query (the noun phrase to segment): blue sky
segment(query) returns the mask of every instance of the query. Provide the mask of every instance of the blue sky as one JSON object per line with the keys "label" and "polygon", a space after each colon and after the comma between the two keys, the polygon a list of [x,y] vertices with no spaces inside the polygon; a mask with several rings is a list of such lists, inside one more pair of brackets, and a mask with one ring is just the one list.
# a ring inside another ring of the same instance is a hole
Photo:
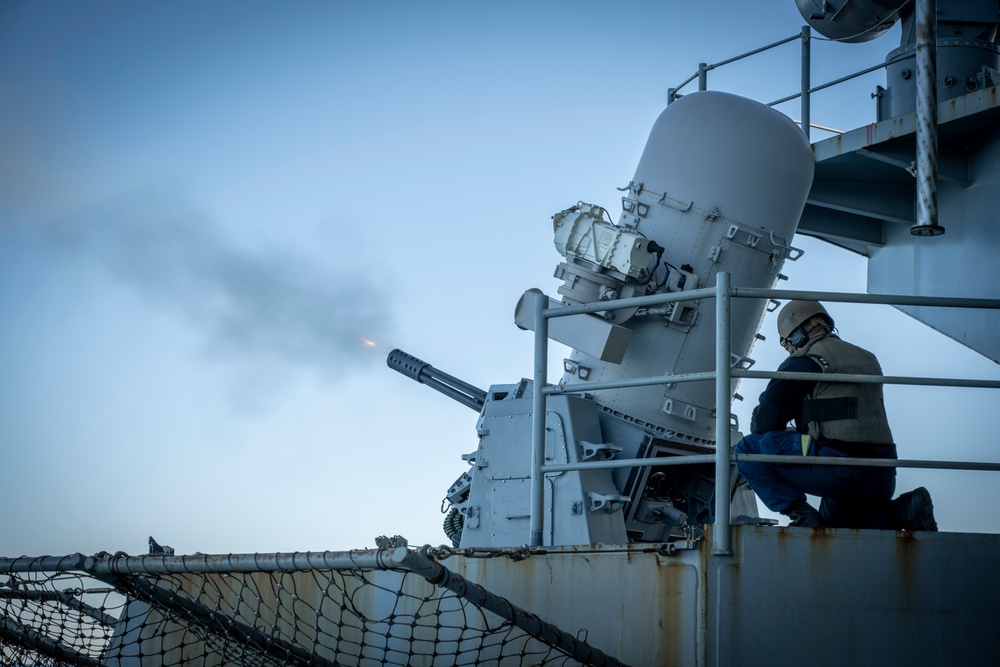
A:
{"label": "blue sky", "polygon": [[[97,2],[8,2],[0,12],[0,357],[6,380],[0,388],[0,437],[5,455],[5,496],[12,505],[0,542],[3,555],[109,551],[143,552],[148,534],[184,553],[370,548],[377,534],[402,534],[413,543],[442,543],[440,501],[476,446],[473,412],[388,370],[384,355],[397,346],[482,388],[531,374],[531,337],[512,325],[513,307],[527,287],[556,293],[550,215],[582,199],[619,211],[617,187],[627,184],[667,92],[697,67],[799,32],[802,21],[792,2],[738,3],[624,2],[480,3],[326,2]],[[990,392],[887,388],[887,405],[903,458],[990,459],[991,433],[983,416],[996,399]],[[887,308],[831,307],[843,336],[876,352],[888,374],[997,377],[996,365]],[[944,530],[1000,530],[987,508],[999,498],[990,474],[900,471],[899,491],[927,484]],[[711,73],[709,85],[768,101],[792,92],[798,85],[797,46],[789,45],[768,56]],[[805,256],[785,269],[789,288],[865,291],[864,259],[799,237]],[[875,73],[837,94],[817,95],[812,121],[846,130],[873,120]],[[896,32],[864,46],[815,42],[814,82],[880,62],[899,39]],[[735,409],[745,425],[760,386],[745,382]],[[753,353],[759,368],[775,367],[783,355],[777,345],[761,344]]]}

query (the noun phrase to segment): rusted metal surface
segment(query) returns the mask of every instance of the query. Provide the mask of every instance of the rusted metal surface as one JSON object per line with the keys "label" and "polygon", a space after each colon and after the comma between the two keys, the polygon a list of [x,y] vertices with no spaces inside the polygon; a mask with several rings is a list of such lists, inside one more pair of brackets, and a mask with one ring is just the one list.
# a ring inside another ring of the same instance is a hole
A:
{"label": "rusted metal surface", "polygon": [[576,632],[593,646],[633,666],[698,665],[696,639],[698,635],[698,551],[682,551],[674,556],[663,556],[651,550],[624,550],[620,547],[597,547],[550,548],[547,554],[516,561],[504,558],[476,559],[451,558],[445,564],[450,568],[569,632]]}
{"label": "rusted metal surface", "polygon": [[714,612],[715,651],[708,664],[729,665],[766,664],[807,664],[817,666],[909,664],[994,664],[1000,651],[1000,638],[994,630],[1000,623],[1000,578],[995,567],[1000,554],[1000,536],[994,535],[762,527],[739,527],[735,559],[730,563],[714,563],[718,608]]}
{"label": "rusted metal surface", "polygon": [[[840,155],[850,153],[903,136],[915,134],[917,127],[916,112],[910,112],[881,122],[873,123],[813,144],[814,153],[818,162]],[[985,111],[996,109],[1000,100],[997,86],[991,86],[950,100],[937,106],[938,122],[943,126],[954,121],[967,118]]]}

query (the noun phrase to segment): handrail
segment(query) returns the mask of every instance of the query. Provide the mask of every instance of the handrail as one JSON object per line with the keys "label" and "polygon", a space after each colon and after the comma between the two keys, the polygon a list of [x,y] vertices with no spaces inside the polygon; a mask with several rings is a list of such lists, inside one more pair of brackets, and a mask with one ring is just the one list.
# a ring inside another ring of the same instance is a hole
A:
{"label": "handrail", "polygon": [[[867,74],[877,70],[882,69],[895,62],[894,60],[877,64],[823,84],[805,89],[805,94],[811,94]],[[804,92],[800,92],[779,99],[768,103],[767,106],[776,106],[785,102],[800,98]],[[901,56],[896,59],[897,61],[905,57]],[[811,127],[821,127],[814,124]]]}
{"label": "handrail", "polygon": [[700,63],[697,71],[675,87],[668,89],[668,104],[674,101],[677,92],[696,79],[701,83],[704,78],[704,73],[771,49],[798,39],[802,39],[804,33],[799,33],[780,40],[767,45],[712,64]]}
{"label": "handrail", "polygon": [[722,66],[727,65],[745,58],[771,49],[789,42],[802,38],[802,33],[798,33],[769,44],[733,57],[708,66],[707,69],[715,69]]}
{"label": "handrail", "polygon": [[[957,297],[928,297],[729,287],[729,273],[721,272],[716,275],[716,287],[572,306],[545,307],[547,299],[537,299],[535,307],[535,356],[532,425],[531,505],[530,514],[530,546],[542,546],[544,495],[544,474],[564,471],[715,463],[715,529],[713,533],[713,554],[731,555],[731,542],[729,494],[718,491],[729,488],[731,463],[743,461],[806,465],[835,465],[1000,471],[1000,463],[988,462],[843,458],[824,460],[818,457],[734,454],[731,450],[731,378],[812,380],[814,374],[773,371],[752,371],[731,367],[730,304],[732,298],[765,299],[799,299],[868,304],[971,308],[1000,310],[1000,300]],[[698,381],[714,381],[716,385],[716,453],[708,455],[688,455],[671,458],[614,460],[546,465],[544,458],[546,401],[549,395],[581,393],[600,390]],[[549,318],[613,310],[627,306],[647,306],[701,298],[716,298],[716,370],[627,380],[549,386],[547,380]],[[944,386],[1000,389],[1000,381],[896,376],[877,376],[853,374],[826,374],[823,381],[930,386]]]}
{"label": "handrail", "polygon": [[[799,299],[865,304],[996,309],[1000,309],[1000,299],[961,297],[943,297],[890,294],[885,295],[819,291],[752,288],[732,288],[732,296],[736,298],[769,298],[790,300]],[[545,318],[569,316],[586,313],[595,313],[625,308],[661,305],[667,303],[716,297],[716,288],[701,288],[693,290],[620,299],[570,306],[560,306],[542,309]]]}
{"label": "handrail", "polygon": [[[855,465],[861,467],[885,467],[956,470],[1000,471],[1000,463],[992,462],[952,461],[905,459],[885,459],[846,457],[809,457],[778,455],[750,454],[733,454],[731,458],[732,462],[754,462],[777,463],[796,465]],[[573,463],[557,463],[547,464],[541,467],[542,473],[641,467],[653,467],[692,465],[715,462],[715,454],[637,459],[612,459],[605,461],[589,461]]]}
{"label": "handrail", "polygon": [[876,64],[827,82],[815,86],[811,85],[811,28],[804,25],[799,33],[766,45],[714,63],[699,63],[697,71],[675,87],[668,88],[667,97],[667,105],[671,104],[682,96],[678,93],[697,78],[699,91],[708,90],[707,77],[708,72],[797,40],[801,40],[801,70],[800,91],[765,104],[772,107],[797,99],[801,99],[801,127],[806,137],[810,137],[810,128],[815,128],[831,132],[830,128],[811,123],[811,94],[832,87],[886,67],[895,61],[887,61]]}
{"label": "handrail", "polygon": [[[703,372],[664,376],[652,376],[648,378],[635,378],[628,380],[581,383],[576,383],[569,386],[559,385],[543,388],[541,392],[548,395],[565,394],[578,394],[607,389],[640,387],[671,383],[706,381],[715,381],[715,371]],[[901,376],[876,376],[853,374],[839,374],[829,373],[824,375],[824,382],[839,382],[904,385],[965,387],[970,388],[1000,388],[1000,381]],[[810,373],[779,371],[753,371],[734,368],[731,372],[731,378],[760,379],[778,379],[814,381],[816,377]]]}

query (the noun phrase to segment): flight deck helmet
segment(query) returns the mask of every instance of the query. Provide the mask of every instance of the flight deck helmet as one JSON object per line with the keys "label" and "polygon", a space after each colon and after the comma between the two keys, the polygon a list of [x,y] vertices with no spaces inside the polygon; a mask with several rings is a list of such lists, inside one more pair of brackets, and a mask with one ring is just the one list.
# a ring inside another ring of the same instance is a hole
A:
{"label": "flight deck helmet", "polygon": [[801,325],[816,315],[824,315],[832,329],[835,323],[822,304],[817,301],[799,300],[794,300],[787,303],[778,314],[777,326],[780,339],[789,341],[794,347],[800,347],[806,343],[808,339],[804,331],[800,330]]}

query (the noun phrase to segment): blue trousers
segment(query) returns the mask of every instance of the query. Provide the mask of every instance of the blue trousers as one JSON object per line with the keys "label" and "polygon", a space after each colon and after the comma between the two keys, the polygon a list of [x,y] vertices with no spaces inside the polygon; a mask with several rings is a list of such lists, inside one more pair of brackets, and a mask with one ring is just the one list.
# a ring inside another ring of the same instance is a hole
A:
{"label": "blue trousers", "polygon": [[[789,509],[808,494],[822,498],[819,509],[820,514],[829,526],[849,528],[882,528],[887,521],[890,501],[895,492],[895,468],[816,465],[787,465],[751,462],[739,462],[736,467],[763,503],[771,510],[779,513]],[[801,434],[790,431],[777,431],[760,434],[749,434],[739,441],[734,450],[737,454],[802,455]],[[838,450],[824,446],[822,440],[813,440],[808,451],[808,456],[843,457],[847,455]]]}

